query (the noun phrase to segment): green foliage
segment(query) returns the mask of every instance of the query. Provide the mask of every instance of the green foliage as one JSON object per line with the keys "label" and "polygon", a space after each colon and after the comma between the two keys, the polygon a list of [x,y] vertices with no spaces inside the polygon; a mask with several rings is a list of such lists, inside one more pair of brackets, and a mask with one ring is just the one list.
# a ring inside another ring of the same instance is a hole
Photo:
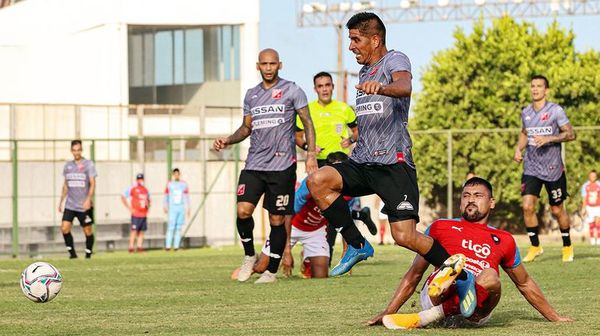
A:
{"label": "green foliage", "polygon": [[[459,189],[468,170],[474,170],[478,175],[490,179],[494,186],[499,203],[494,219],[510,220],[515,225],[520,217],[520,178],[523,168],[511,160],[521,124],[520,111],[530,103],[529,78],[535,74],[543,74],[549,79],[551,87],[549,99],[563,106],[573,126],[600,125],[600,54],[594,51],[577,52],[574,47],[575,35],[559,26],[555,21],[543,33],[530,23],[518,22],[509,17],[495,20],[487,27],[480,21],[475,23],[472,33],[467,34],[459,28],[454,34],[454,46],[436,54],[423,75],[423,91],[418,95],[411,126],[413,130],[482,129],[513,129],[513,132],[501,132],[455,133],[453,137],[453,187]],[[447,181],[447,145],[446,134],[415,134],[414,152],[423,196],[432,204],[445,202]],[[597,141],[599,130],[577,132],[578,140],[566,144],[569,191],[571,195],[578,195],[578,188],[600,157],[600,151]],[[581,204],[577,196],[566,203],[571,211]]]}

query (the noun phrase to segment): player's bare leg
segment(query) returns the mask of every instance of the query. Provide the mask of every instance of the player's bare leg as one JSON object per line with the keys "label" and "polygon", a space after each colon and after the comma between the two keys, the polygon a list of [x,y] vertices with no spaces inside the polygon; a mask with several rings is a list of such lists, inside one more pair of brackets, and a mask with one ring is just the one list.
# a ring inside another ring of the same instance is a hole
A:
{"label": "player's bare leg", "polygon": [[137,232],[137,251],[139,252],[143,252],[144,250],[143,245],[144,235],[144,231],[141,231],[141,230]]}
{"label": "player's bare leg", "polygon": [[565,208],[564,203],[557,205],[551,205],[551,210],[552,214],[558,221],[562,239],[563,243],[562,254],[562,262],[572,262],[574,255],[573,247],[571,243],[570,234],[570,219]]}
{"label": "player's bare leg", "polygon": [[328,276],[328,272],[329,258],[324,256],[317,256],[313,257],[308,258],[310,261],[312,278],[327,278]]}
{"label": "player's bare leg", "polygon": [[543,249],[540,245],[539,240],[539,228],[538,221],[536,213],[536,206],[538,199],[538,197],[534,195],[524,195],[522,198],[522,206],[525,225],[527,230],[531,245],[526,256],[523,258],[523,262],[530,262],[543,253]]}
{"label": "player's bare leg", "polygon": [[128,251],[129,253],[133,253],[135,250],[134,244],[135,242],[137,230],[130,230],[129,240]]}
{"label": "player's bare leg", "polygon": [[70,255],[70,259],[77,258],[77,255],[74,246],[74,241],[71,233],[72,227],[72,222],[64,221],[62,221],[61,225],[61,229],[67,250]]}

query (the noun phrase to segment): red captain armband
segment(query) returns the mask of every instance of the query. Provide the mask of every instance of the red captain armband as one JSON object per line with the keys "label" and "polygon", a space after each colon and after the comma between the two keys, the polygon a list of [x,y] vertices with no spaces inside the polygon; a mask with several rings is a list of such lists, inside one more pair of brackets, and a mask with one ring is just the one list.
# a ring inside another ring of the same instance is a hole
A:
{"label": "red captain armband", "polygon": [[401,163],[405,163],[404,154],[403,152],[397,152],[396,155],[397,162]]}

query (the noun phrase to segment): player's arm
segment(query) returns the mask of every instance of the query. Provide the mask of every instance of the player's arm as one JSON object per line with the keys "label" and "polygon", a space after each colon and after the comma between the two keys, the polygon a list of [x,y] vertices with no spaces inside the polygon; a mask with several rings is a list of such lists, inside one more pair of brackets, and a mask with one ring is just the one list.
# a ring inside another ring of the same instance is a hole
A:
{"label": "player's arm", "polygon": [[168,213],[169,203],[169,184],[167,184],[166,189],[165,187],[163,202],[163,207],[164,213]]}
{"label": "player's arm", "polygon": [[62,213],[63,211],[63,203],[66,197],[68,192],[68,188],[66,179],[65,177],[64,182],[62,187],[61,196],[58,207],[58,211]]}
{"label": "player's arm", "polygon": [[515,146],[515,151],[513,159],[519,164],[522,160],[522,152],[525,148],[528,142],[528,138],[527,131],[523,128],[519,134],[519,136],[516,147]]}
{"label": "player's arm", "polygon": [[396,291],[388,305],[384,311],[367,322],[368,325],[374,325],[381,324],[383,316],[396,313],[402,306],[414,293],[425,272],[430,264],[425,259],[419,255],[417,255],[414,260],[410,268],[402,279]]}
{"label": "player's arm", "polygon": [[242,141],[248,137],[251,133],[252,117],[249,115],[243,117],[243,121],[241,126],[232,134],[227,137],[216,138],[213,144],[213,148],[217,151],[224,149],[229,145],[238,143]]}
{"label": "player's arm", "polygon": [[360,84],[356,85],[356,89],[360,90],[367,94],[378,95],[383,95],[395,98],[404,97],[410,97],[412,92],[412,86],[411,82],[412,78],[411,72],[405,71],[392,72],[392,82],[386,85],[380,82],[374,81],[366,81]]}
{"label": "player's arm", "polygon": [[341,142],[341,145],[343,148],[347,148],[358,140],[358,127],[356,126],[352,127],[350,127],[351,133],[349,138],[343,138]]}
{"label": "player's arm", "polygon": [[547,301],[539,287],[533,279],[527,272],[522,264],[521,264],[513,268],[504,268],[505,271],[521,293],[530,304],[544,316],[547,320],[555,322],[558,321],[571,321],[573,319],[559,315]]}
{"label": "player's arm", "polygon": [[290,277],[292,274],[294,264],[294,260],[291,251],[291,227],[292,215],[284,215],[284,224],[286,232],[286,243],[281,264],[283,272],[286,277]]}
{"label": "player's arm", "polygon": [[296,111],[302,122],[304,130],[307,145],[308,145],[306,161],[306,172],[309,174],[317,170],[318,168],[316,160],[316,137],[314,128],[310,114],[307,106],[295,110]]}
{"label": "player's arm", "polygon": [[185,188],[183,192],[184,205],[186,210],[186,213],[189,218],[190,214],[190,206],[189,189],[187,184],[186,182]]}
{"label": "player's arm", "polygon": [[131,212],[132,210],[131,206],[128,201],[128,198],[130,194],[130,188],[128,188],[121,196],[120,194],[121,201],[124,206]]}
{"label": "player's arm", "polygon": [[550,143],[558,143],[572,141],[576,139],[576,136],[572,126],[570,123],[568,123],[559,127],[560,131],[558,135],[536,136],[534,137],[534,141],[537,146],[540,147]]}
{"label": "player's arm", "polygon": [[95,177],[93,176],[89,176],[89,189],[88,194],[83,204],[83,208],[86,210],[90,209],[92,205],[92,200],[95,190],[95,184],[96,186]]}

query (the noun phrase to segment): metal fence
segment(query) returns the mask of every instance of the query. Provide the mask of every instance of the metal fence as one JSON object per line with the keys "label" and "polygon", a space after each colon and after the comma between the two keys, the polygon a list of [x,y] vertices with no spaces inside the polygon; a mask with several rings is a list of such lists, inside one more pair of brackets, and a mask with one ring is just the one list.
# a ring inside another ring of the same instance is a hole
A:
{"label": "metal fence", "polygon": [[[173,167],[181,168],[182,178],[190,184],[193,217],[189,218],[184,229],[186,237],[205,239],[208,244],[230,244],[237,241],[235,226],[235,208],[237,177],[245,159],[247,142],[220,153],[211,150],[213,137],[132,137],[125,139],[83,139],[84,156],[95,161],[99,175],[95,200],[97,248],[110,249],[112,244],[125,241],[128,233],[129,214],[120,202],[120,195],[133,181],[138,172],[145,173],[147,185],[151,193],[153,204],[149,214],[150,227],[148,238],[152,247],[159,247],[164,235],[165,216],[162,212],[162,194]],[[70,139],[53,140],[0,140],[0,150],[9,152],[0,161],[0,175],[4,182],[0,190],[0,254],[11,255],[42,253],[46,251],[62,250],[63,246],[60,230],[61,215],[57,209],[63,179],[62,172],[65,161],[72,159],[70,152]],[[464,181],[465,172],[485,161],[498,162],[481,171],[475,168],[477,173],[492,180],[497,188],[496,195],[500,204],[507,202],[502,189],[519,190],[521,168],[512,162],[512,152],[518,136],[519,129],[487,130],[432,130],[411,132],[415,143],[415,155],[423,197],[420,214],[422,222],[427,223],[439,216],[453,217],[458,215],[458,189]],[[568,201],[570,210],[580,205],[579,188],[587,177],[588,167],[598,169],[598,153],[587,149],[600,133],[600,126],[576,127],[578,141],[567,144],[566,159],[570,193],[573,197]],[[256,235],[257,240],[264,239],[268,233],[268,215],[260,211],[255,214],[258,223]],[[469,136],[478,138],[477,144],[468,146],[483,146],[484,151],[471,153],[466,160],[464,152],[473,148],[466,148]],[[514,178],[504,181],[495,180],[497,172],[512,169]],[[425,156],[433,156],[437,163],[433,166],[421,163]],[[303,152],[299,151],[299,177],[303,176]],[[374,197],[365,197],[362,205],[373,205]],[[75,238],[80,244],[84,240],[75,228]],[[423,186],[429,186],[437,190],[424,190]],[[438,203],[430,204],[435,195]],[[440,190],[447,197],[440,197]]]}

